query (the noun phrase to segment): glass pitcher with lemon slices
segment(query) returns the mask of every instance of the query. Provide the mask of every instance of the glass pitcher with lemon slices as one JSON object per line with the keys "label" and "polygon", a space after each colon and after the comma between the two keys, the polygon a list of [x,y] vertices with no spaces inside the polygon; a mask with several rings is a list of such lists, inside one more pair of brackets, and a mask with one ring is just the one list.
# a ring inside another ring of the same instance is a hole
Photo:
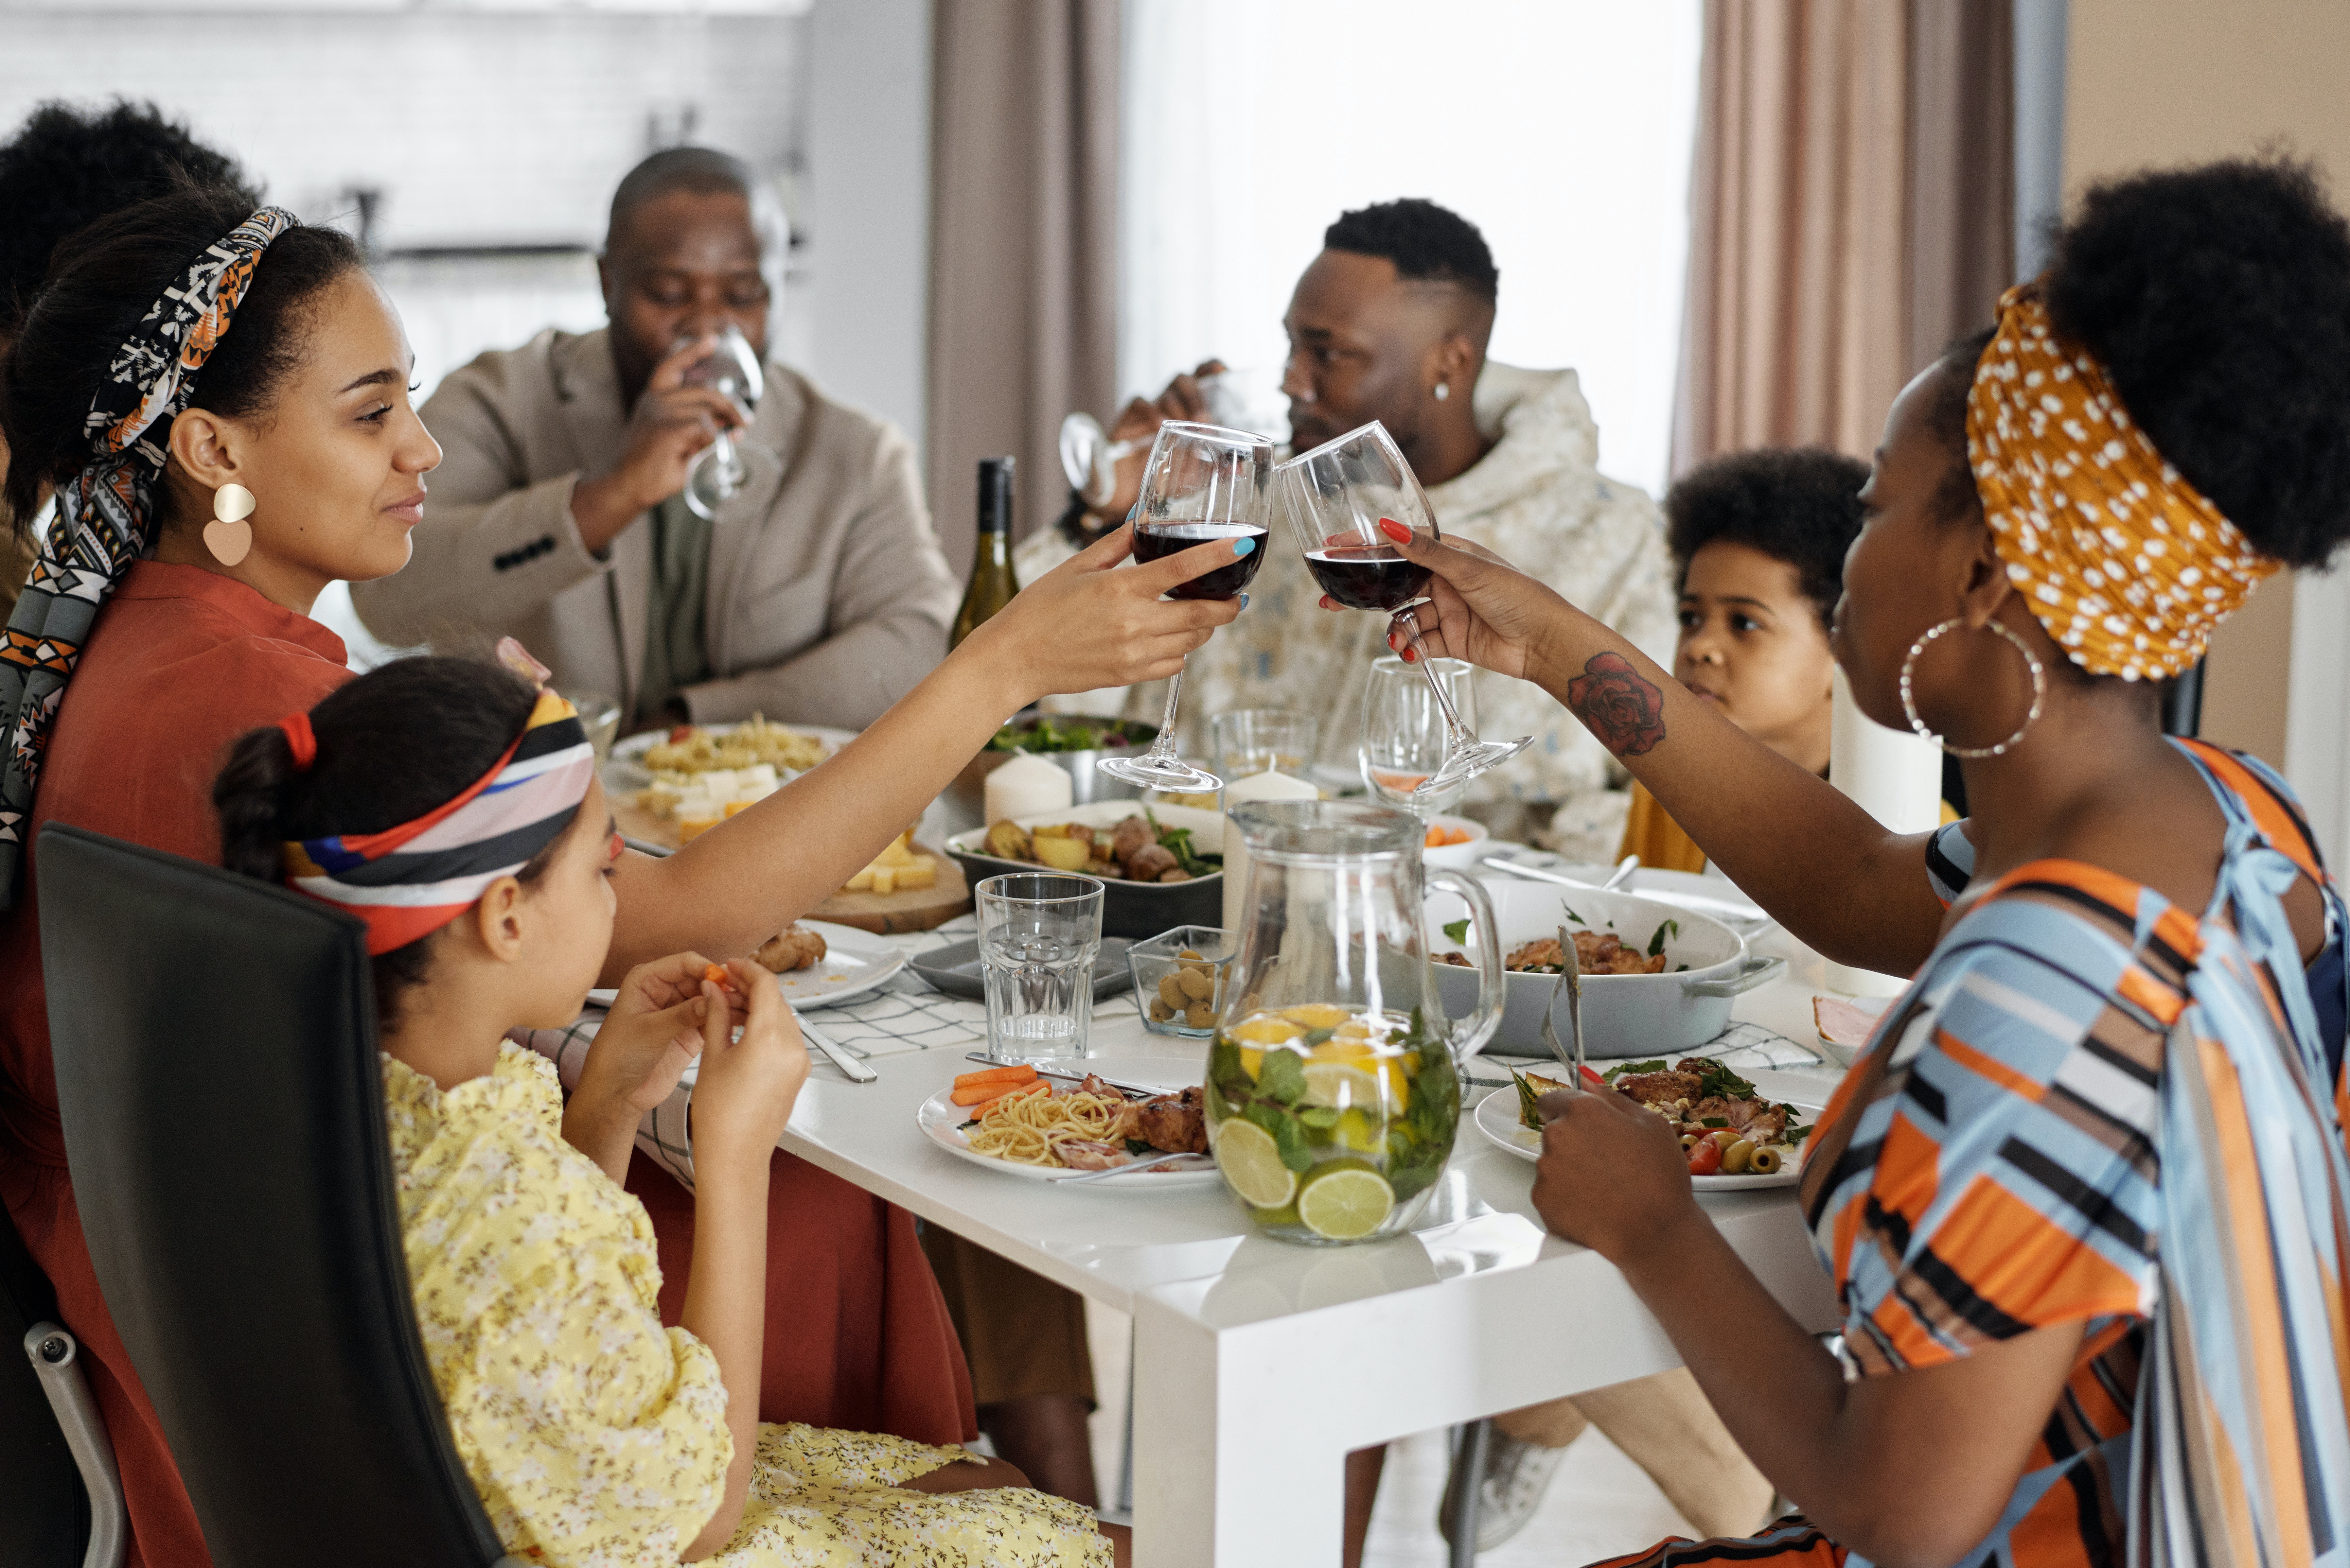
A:
{"label": "glass pitcher with lemon slices", "polygon": [[[1270,1236],[1319,1245],[1374,1241],[1403,1231],[1425,1205],[1453,1149],[1461,1106],[1459,1064],[1483,1047],[1498,1023],[1504,992],[1492,907],[1481,884],[1452,870],[1423,871],[1424,826],[1409,812],[1352,802],[1294,801],[1243,805],[1231,814],[1249,849],[1237,945],[1207,1069],[1207,1124],[1211,1150],[1229,1189]],[[1446,1019],[1431,972],[1422,906],[1430,885],[1457,893],[1472,909],[1480,982],[1476,1010],[1458,1024]]]}

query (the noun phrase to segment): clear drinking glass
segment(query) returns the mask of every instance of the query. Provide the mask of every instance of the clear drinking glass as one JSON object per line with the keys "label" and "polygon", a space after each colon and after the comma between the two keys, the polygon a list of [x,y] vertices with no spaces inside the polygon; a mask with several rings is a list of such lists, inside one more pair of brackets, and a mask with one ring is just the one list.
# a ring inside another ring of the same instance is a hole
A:
{"label": "clear drinking glass", "polygon": [[[1211,424],[1257,433],[1279,444],[1289,439],[1286,399],[1281,389],[1282,368],[1243,367],[1228,369],[1198,379]],[[1107,504],[1117,492],[1117,465],[1147,449],[1149,441],[1139,437],[1112,441],[1101,422],[1090,413],[1076,410],[1065,417],[1058,437],[1059,452],[1068,483],[1093,507]]]}
{"label": "clear drinking glass", "polygon": [[[1278,506],[1288,517],[1310,570],[1327,596],[1347,607],[1391,614],[1403,628],[1415,651],[1420,650],[1420,631],[1412,607],[1424,603],[1430,571],[1406,559],[1378,526],[1386,519],[1436,539],[1442,536],[1425,495],[1400,449],[1377,421],[1281,464],[1274,476]],[[1413,793],[1438,796],[1508,761],[1531,743],[1532,736],[1502,742],[1482,742],[1452,706],[1449,693],[1431,672],[1424,653],[1416,661],[1443,719],[1447,743],[1441,762]]]}
{"label": "clear drinking glass", "polygon": [[[716,351],[684,372],[683,384],[708,386],[730,399],[747,423],[764,390],[764,375],[759,358],[739,328],[730,322],[719,333]],[[742,490],[751,475],[746,452],[731,431],[721,429],[712,442],[690,463],[683,494],[689,507],[705,520],[714,520],[719,506]],[[689,344],[682,339],[671,348],[672,354]]]}
{"label": "clear drinking glass", "polygon": [[1213,714],[1211,723],[1214,767],[1228,781],[1273,770],[1304,779],[1317,752],[1318,719],[1313,714],[1284,709],[1248,709]]}
{"label": "clear drinking glass", "polygon": [[[1266,502],[1274,449],[1265,438],[1216,426],[1170,421],[1161,425],[1148,459],[1134,525],[1133,554],[1138,562],[1148,562],[1213,539],[1251,538],[1256,548],[1234,562],[1179,586],[1170,597],[1191,599],[1229,599],[1243,592],[1263,564],[1267,540]],[[1201,792],[1222,789],[1222,779],[1178,757],[1174,734],[1183,675],[1180,670],[1170,680],[1165,711],[1155,743],[1141,756],[1111,758],[1098,764],[1100,771],[1143,788]]]}
{"label": "clear drinking glass", "polygon": [[991,1056],[1005,1063],[1087,1056],[1093,995],[1092,973],[1100,948],[1104,884],[1094,877],[1056,874],[1013,874],[986,878],[974,888]]}
{"label": "clear drinking glass", "polygon": [[1414,665],[1390,654],[1376,659],[1365,690],[1358,761],[1365,785],[1375,797],[1413,812],[1424,821],[1455,805],[1468,787],[1466,778],[1441,791],[1418,794],[1419,785],[1441,768],[1449,745],[1449,732],[1434,691],[1441,689],[1463,723],[1473,730],[1476,722],[1471,665],[1454,659],[1430,659]]}

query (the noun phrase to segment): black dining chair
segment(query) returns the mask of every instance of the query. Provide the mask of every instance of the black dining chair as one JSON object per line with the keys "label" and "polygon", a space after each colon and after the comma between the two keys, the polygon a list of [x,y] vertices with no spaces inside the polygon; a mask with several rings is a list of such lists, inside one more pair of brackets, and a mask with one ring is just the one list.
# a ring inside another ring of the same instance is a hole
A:
{"label": "black dining chair", "polygon": [[411,1308],[387,1145],[368,956],[359,922],[279,888],[54,823],[36,843],[40,922],[58,1094],[81,1220],[106,1302],[160,1420],[218,1568],[509,1564],[463,1469],[432,1382]]}
{"label": "black dining chair", "polygon": [[112,1568],[123,1562],[128,1536],[122,1497],[108,1432],[80,1369],[77,1338],[58,1324],[55,1292],[5,1211],[0,1210],[0,1338],[20,1345],[25,1360],[0,1352],[0,1563],[16,1568]]}

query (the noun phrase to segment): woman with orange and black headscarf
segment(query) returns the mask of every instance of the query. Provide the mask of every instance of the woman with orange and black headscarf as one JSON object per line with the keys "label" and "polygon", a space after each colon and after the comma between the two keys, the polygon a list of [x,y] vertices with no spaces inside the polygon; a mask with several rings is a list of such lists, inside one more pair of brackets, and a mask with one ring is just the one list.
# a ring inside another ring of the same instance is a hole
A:
{"label": "woman with orange and black headscarf", "polygon": [[1996,331],[1953,350],[1895,400],[1864,496],[1869,519],[1846,560],[1832,642],[1864,712],[1932,737],[1963,760],[1971,819],[1929,836],[1894,837],[1804,770],[1739,732],[1603,627],[1506,566],[1448,545],[1398,540],[1435,570],[1441,629],[1426,647],[1543,683],[1614,750],[1714,861],[1804,940],[1835,959],[1916,976],[1825,1112],[1804,1159],[1804,1212],[1846,1311],[1841,1357],[1826,1352],[1770,1296],[1696,1206],[1665,1125],[1615,1095],[1553,1095],[1534,1199],[1551,1228],[1608,1256],[1658,1317],[1733,1434],[1804,1514],[1756,1541],[1668,1543],[1635,1561],[2050,1564],[2340,1563],[2350,1500],[2350,1158],[2344,1148],[2342,904],[2290,791],[2259,763],[2159,733],[2156,683],[2199,659],[2213,628],[2279,565],[2323,566],[2350,533],[2350,232],[2303,166],[2233,161],[2115,182],[2089,192],[2043,278],[2002,298]]}

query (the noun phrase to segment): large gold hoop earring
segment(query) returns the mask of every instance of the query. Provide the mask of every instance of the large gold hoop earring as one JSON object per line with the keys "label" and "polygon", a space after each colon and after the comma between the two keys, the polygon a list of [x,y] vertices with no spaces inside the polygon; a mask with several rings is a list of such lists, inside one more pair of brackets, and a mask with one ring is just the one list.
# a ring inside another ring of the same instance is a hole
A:
{"label": "large gold hoop earring", "polygon": [[2046,675],[2043,664],[2017,634],[1996,618],[1986,622],[1985,628],[2008,640],[2026,659],[2033,691],[2031,705],[2021,725],[2004,740],[1988,747],[1974,748],[1954,745],[1926,725],[1916,706],[1913,692],[1913,669],[1929,644],[1944,634],[1967,624],[1960,618],[1952,618],[1929,629],[1911,645],[1901,668],[1898,685],[1903,710],[1913,731],[1946,753],[1966,760],[2002,755],[2019,743],[2043,712],[2046,692]]}

